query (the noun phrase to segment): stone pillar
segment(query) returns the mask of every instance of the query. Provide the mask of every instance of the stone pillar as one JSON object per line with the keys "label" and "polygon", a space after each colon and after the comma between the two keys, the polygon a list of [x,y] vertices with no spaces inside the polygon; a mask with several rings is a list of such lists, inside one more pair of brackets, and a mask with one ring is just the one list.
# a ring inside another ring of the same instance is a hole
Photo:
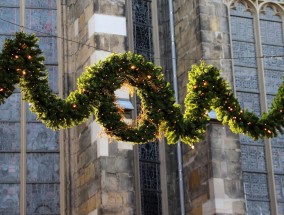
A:
{"label": "stone pillar", "polygon": [[234,134],[226,127],[218,123],[208,125],[208,132],[206,140],[208,146],[208,151],[210,155],[210,168],[208,169],[210,172],[208,180],[209,198],[206,202],[202,204],[202,214],[245,214],[244,196],[241,167],[240,162],[240,147],[238,139],[238,135]]}
{"label": "stone pillar", "polygon": [[[67,154],[69,157],[67,177],[70,185],[68,191],[67,205],[71,215],[92,215],[115,214],[119,215],[124,214],[133,214],[135,210],[134,191],[133,146],[127,143],[114,141],[105,135],[101,127],[94,120],[92,115],[87,122],[66,131],[66,143],[69,147]],[[70,40],[65,43],[65,56],[66,62],[65,80],[67,80],[65,94],[72,90],[76,89],[76,80],[84,70],[85,66],[89,66],[103,59],[113,52],[119,53],[125,52],[127,36],[125,7],[125,0],[119,0],[115,1],[109,0],[84,0],[74,1],[67,1],[65,18],[66,28],[66,36]],[[117,91],[116,96],[125,98],[125,91]]]}
{"label": "stone pillar", "polygon": [[[183,144],[183,162],[186,214],[190,215],[233,214],[245,214],[244,196],[240,158],[240,147],[237,135],[233,135],[228,128],[223,126],[218,122],[210,122],[203,140],[197,143],[194,150]],[[179,93],[181,103],[183,103],[186,93],[187,76],[192,64],[197,63],[203,58],[207,64],[212,64],[216,67],[222,70],[222,76],[233,86],[232,61],[227,59],[231,58],[230,44],[230,40],[227,5],[225,1],[218,0],[214,1],[208,0],[174,0],[175,24]]]}

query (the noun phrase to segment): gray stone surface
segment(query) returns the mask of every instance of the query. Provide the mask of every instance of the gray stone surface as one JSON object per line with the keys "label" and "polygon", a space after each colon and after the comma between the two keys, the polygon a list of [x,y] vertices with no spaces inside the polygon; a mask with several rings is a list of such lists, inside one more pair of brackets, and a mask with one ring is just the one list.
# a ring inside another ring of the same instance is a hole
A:
{"label": "gray stone surface", "polygon": [[[94,117],[90,117],[88,121],[70,130],[69,141],[70,145],[69,150],[70,161],[67,179],[71,183],[68,191],[70,195],[70,201],[67,205],[70,215],[85,215],[97,212],[98,215],[109,214],[134,214],[135,208],[133,157],[133,150],[118,150],[117,142],[113,141],[108,148],[108,152],[109,156],[103,156],[97,157],[97,144],[101,144],[98,136],[94,141],[94,138],[91,123]],[[125,16],[125,1],[121,0],[83,0],[81,1],[68,1],[66,8],[66,36],[70,40],[64,45],[69,48],[65,50],[66,54],[65,58],[66,66],[64,77],[66,77],[65,95],[76,88],[77,79],[84,70],[85,66],[89,66],[91,54],[96,50],[101,50],[111,52],[124,52],[126,48],[126,37],[107,34],[96,34],[89,38],[88,31],[88,21],[94,13],[118,16]],[[78,21],[78,35],[75,35],[74,26],[75,19]],[[71,41],[81,42],[80,45]],[[88,44],[88,46],[82,44]]]}
{"label": "gray stone surface", "polygon": [[[243,201],[244,195],[242,185],[239,142],[237,135],[232,134],[227,128],[218,124],[209,124],[204,140],[197,144],[193,151],[189,147],[183,146],[184,177],[185,193],[185,202],[187,214],[206,214],[205,211],[206,202],[214,201],[216,193],[210,193],[213,188],[209,181],[215,178],[222,181],[224,201],[229,199],[239,203],[232,206],[233,214],[244,214],[244,205]],[[177,57],[178,83],[180,100],[182,104],[186,94],[187,72],[192,64],[198,63],[200,59],[205,59],[208,64],[212,64],[222,70],[222,76],[227,79],[232,87],[232,65],[230,60],[222,59],[231,57],[227,6],[222,2],[204,0],[202,1],[174,1],[175,13],[175,26]],[[220,214],[216,208],[211,208],[212,214]]]}
{"label": "gray stone surface", "polygon": [[[89,121],[71,130],[69,138],[70,142],[70,176],[71,214],[88,214],[96,209],[98,215],[109,214],[136,214],[136,209],[134,181],[134,158],[132,150],[118,150],[118,145],[116,141],[112,141],[108,148],[109,156],[97,157],[97,145],[98,141],[92,142],[90,123],[93,119],[91,117]],[[244,214],[244,199],[240,159],[240,148],[237,136],[231,133],[229,129],[219,124],[210,122],[203,141],[196,145],[194,150],[183,144],[183,161],[185,204],[187,215],[195,215],[204,214],[205,210],[210,209],[213,214],[225,215],[226,213],[220,213],[216,207],[210,208],[210,203],[217,198],[230,202],[232,212],[227,214]],[[222,69],[222,75],[232,85],[233,81],[231,56],[227,6],[222,1],[196,0],[175,0],[174,5],[178,84],[180,104],[183,104],[186,93],[187,76],[192,64],[199,63],[200,59],[205,59],[207,63]],[[91,45],[91,47],[75,44],[70,41],[66,43],[66,70],[64,76],[66,80],[66,92],[76,89],[76,78],[80,76],[85,66],[90,63],[90,56],[96,49],[111,52],[122,52],[126,50],[127,37],[105,34],[95,34],[89,39],[87,23],[90,17],[95,13],[100,13],[108,15],[126,16],[125,0],[83,0],[81,1],[68,1],[66,8],[67,12],[66,21],[67,29],[65,33],[68,39]],[[166,156],[166,167],[169,215],[180,215],[177,165],[176,164],[176,146],[166,146],[165,150]],[[158,1],[161,63],[164,69],[167,80],[172,82],[168,18],[168,6],[166,1]],[[78,18],[78,35],[74,36],[74,22]]]}

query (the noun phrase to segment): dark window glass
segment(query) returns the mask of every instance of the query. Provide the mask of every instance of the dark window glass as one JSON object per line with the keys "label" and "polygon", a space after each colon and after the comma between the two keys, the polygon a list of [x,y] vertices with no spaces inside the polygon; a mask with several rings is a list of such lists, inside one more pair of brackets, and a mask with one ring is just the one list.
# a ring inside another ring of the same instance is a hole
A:
{"label": "dark window glass", "polygon": [[[259,116],[261,115],[260,96],[257,57],[257,51],[255,39],[254,17],[245,4],[239,3],[235,3],[236,7],[231,9],[231,14],[230,18],[231,22],[231,28],[232,48],[234,61],[234,70],[236,89],[236,94],[243,109],[247,109]],[[246,201],[247,215],[262,214],[270,215],[270,209],[268,189],[267,174],[264,149],[263,140],[254,141],[248,137],[240,135],[242,165],[244,189]]]}
{"label": "dark window glass", "polygon": [[[36,120],[36,116],[27,109],[26,142],[27,146],[27,158],[26,162],[27,168],[27,194],[26,192],[27,215],[44,214],[44,215],[55,214],[60,214],[59,186],[59,165],[60,161],[59,154],[59,133],[46,128],[46,126]],[[28,33],[34,33],[40,38],[39,45],[44,52],[45,60],[49,74],[49,85],[54,93],[58,93],[58,65],[57,42],[57,37],[53,36],[57,34],[57,21],[56,0],[26,0],[26,25]]]}
{"label": "dark window glass", "polygon": [[[139,145],[138,149],[139,151],[139,161],[141,197],[141,214],[146,215],[158,215],[162,214],[161,199],[160,176],[159,148],[158,142],[159,141],[155,141],[144,144]],[[152,18],[151,1],[141,0],[133,0],[132,3],[133,25],[134,45],[134,49],[135,53],[142,54],[148,61],[153,61],[153,39]],[[137,112],[139,113],[140,105],[138,101],[137,108]],[[137,100],[139,101],[139,97]]]}

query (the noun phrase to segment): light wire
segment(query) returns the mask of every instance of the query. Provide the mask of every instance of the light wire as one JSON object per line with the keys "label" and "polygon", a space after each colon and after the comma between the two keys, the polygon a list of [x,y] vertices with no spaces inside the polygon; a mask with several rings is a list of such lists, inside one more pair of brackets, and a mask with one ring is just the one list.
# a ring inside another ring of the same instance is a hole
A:
{"label": "light wire", "polygon": [[[210,58],[199,58],[201,59],[193,58],[178,58],[175,60],[182,61],[197,61],[202,60],[206,61],[223,60],[229,60],[248,59],[257,59],[276,58],[274,59],[281,58],[282,61],[284,57],[284,55],[265,55],[261,56],[254,56],[234,57],[230,57]],[[88,48],[92,48],[96,49],[96,47],[89,44],[80,42],[70,39],[56,35],[44,32],[34,29],[27,27],[21,25],[4,19],[0,17],[0,20],[19,27],[24,29],[28,29],[28,30],[46,35],[46,36],[55,37],[64,41],[75,43],[83,46],[87,46]],[[162,59],[167,60],[172,60],[172,58],[164,57],[161,58],[153,57],[153,59],[157,59],[162,60]],[[73,54],[67,56],[72,56],[76,54],[78,51],[78,50],[73,53]]]}

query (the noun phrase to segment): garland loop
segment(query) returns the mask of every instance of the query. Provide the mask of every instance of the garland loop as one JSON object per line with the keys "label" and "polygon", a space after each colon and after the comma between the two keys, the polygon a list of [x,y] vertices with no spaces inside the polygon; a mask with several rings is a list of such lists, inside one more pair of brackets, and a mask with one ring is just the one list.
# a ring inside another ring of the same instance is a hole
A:
{"label": "garland loop", "polygon": [[[66,99],[62,99],[53,93],[49,88],[43,54],[38,45],[38,38],[34,35],[27,35],[23,33],[17,33],[15,39],[6,39],[0,58],[0,105],[11,95],[18,83],[24,95],[24,100],[29,101],[31,111],[37,114],[37,119],[41,120],[48,127],[53,129],[68,128],[82,123],[93,113],[97,121],[104,127],[107,134],[120,140],[138,143],[142,143],[153,140],[157,136],[159,131],[164,133],[169,143],[174,143],[180,138],[184,143],[193,144],[202,137],[209,119],[207,112],[215,109],[218,119],[224,124],[228,124],[233,132],[246,134],[254,139],[276,136],[282,129],[284,122],[283,108],[284,104],[284,84],[280,87],[269,112],[262,115],[260,119],[254,114],[241,108],[237,100],[233,95],[226,81],[220,77],[220,71],[212,66],[208,66],[203,62],[198,66],[193,66],[189,74],[188,93],[185,100],[185,113],[182,115],[181,108],[175,102],[174,94],[169,84],[164,79],[161,68],[145,60],[143,56],[131,53],[119,54],[113,54],[105,60],[86,68],[85,72],[79,77],[76,90],[72,92]],[[136,88],[141,100],[141,110],[136,127],[125,123],[120,109],[115,103],[114,91],[120,88],[124,83]]]}

